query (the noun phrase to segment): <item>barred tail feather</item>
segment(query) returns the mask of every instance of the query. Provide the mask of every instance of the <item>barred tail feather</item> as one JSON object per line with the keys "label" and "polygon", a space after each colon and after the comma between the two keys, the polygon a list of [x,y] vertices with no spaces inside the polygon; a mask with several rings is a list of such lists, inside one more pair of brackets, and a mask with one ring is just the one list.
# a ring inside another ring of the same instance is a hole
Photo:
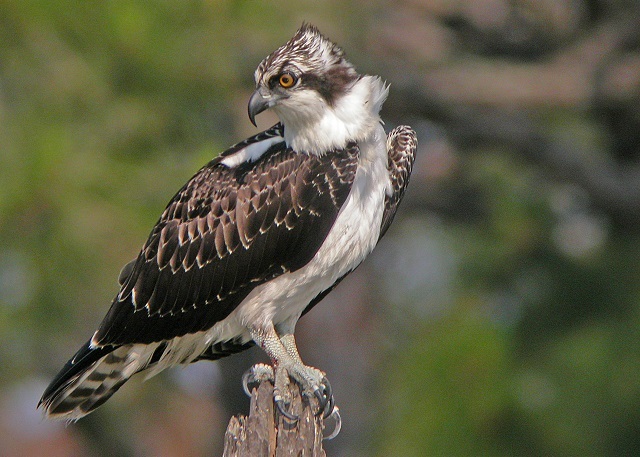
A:
{"label": "barred tail feather", "polygon": [[39,403],[37,408],[42,408],[45,415],[51,418],[72,421],[78,420],[89,413],[109,399],[132,375],[146,367],[149,363],[158,344],[145,345],[141,344],[125,345],[117,347],[92,347],[88,341],[65,366],[48,387]]}

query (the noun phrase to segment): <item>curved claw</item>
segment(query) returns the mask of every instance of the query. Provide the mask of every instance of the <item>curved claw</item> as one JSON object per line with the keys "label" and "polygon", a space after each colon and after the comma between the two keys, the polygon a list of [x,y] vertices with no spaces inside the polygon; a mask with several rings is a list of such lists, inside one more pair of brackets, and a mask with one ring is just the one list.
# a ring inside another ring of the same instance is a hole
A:
{"label": "curved claw", "polygon": [[326,408],[325,406],[323,418],[326,419],[330,417],[330,416],[334,414],[334,410],[338,408],[335,405],[335,400],[333,396],[331,396],[330,395],[328,403]]}
{"label": "curved claw", "polygon": [[325,395],[322,388],[318,387],[314,390],[314,392],[313,393],[317,400],[319,404],[319,410],[316,414],[316,416],[318,416],[322,413],[323,413],[326,406],[328,402],[328,398]]}
{"label": "curved claw", "polygon": [[338,407],[334,407],[331,413],[326,417],[333,417],[335,422],[335,426],[332,432],[328,435],[322,438],[324,440],[331,440],[335,438],[339,434],[341,430],[342,422]]}
{"label": "curved claw", "polygon": [[287,411],[286,409],[284,400],[278,395],[277,395],[275,396],[274,397],[274,402],[280,414],[284,416],[288,419],[292,421],[296,422],[299,420],[299,416],[298,416]]}
{"label": "curved claw", "polygon": [[331,384],[330,383],[327,377],[326,376],[322,378],[322,383],[324,387],[325,392],[327,397],[333,397]]}
{"label": "curved claw", "polygon": [[252,383],[254,380],[252,369],[251,368],[245,372],[242,377],[242,386],[245,393],[248,397],[251,397],[251,391],[249,388],[249,383]]}
{"label": "curved claw", "polygon": [[324,408],[324,418],[326,419],[333,414],[334,409],[335,405],[335,401],[333,396],[332,389],[331,385],[329,381],[325,376],[322,381],[325,388],[325,394],[328,400]]}
{"label": "curved claw", "polygon": [[325,419],[329,417],[333,412],[335,404],[334,398],[332,394],[332,389],[331,385],[326,377],[323,377],[321,387],[317,387],[314,391],[314,394],[318,401],[320,407],[318,412],[315,416],[322,414]]}
{"label": "curved claw", "polygon": [[315,416],[317,417],[322,415],[324,419],[328,418],[331,414],[335,404],[333,396],[327,396],[326,392],[324,394],[322,389],[319,388],[314,391],[314,395],[319,403],[319,409]]}
{"label": "curved claw", "polygon": [[259,363],[251,367],[243,374],[242,379],[242,385],[243,389],[247,396],[251,397],[251,390],[250,385],[253,384],[258,385],[266,380],[272,380],[273,382],[274,376],[273,369],[270,365]]}

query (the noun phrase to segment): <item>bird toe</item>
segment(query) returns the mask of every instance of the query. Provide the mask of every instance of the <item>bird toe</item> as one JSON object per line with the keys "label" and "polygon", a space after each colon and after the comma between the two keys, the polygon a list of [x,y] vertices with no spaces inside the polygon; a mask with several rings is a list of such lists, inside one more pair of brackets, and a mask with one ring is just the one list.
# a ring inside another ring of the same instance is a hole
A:
{"label": "bird toe", "polygon": [[275,382],[275,378],[273,369],[269,364],[259,363],[254,365],[242,375],[242,384],[245,394],[250,397],[252,390],[258,387],[261,383],[266,381]]}

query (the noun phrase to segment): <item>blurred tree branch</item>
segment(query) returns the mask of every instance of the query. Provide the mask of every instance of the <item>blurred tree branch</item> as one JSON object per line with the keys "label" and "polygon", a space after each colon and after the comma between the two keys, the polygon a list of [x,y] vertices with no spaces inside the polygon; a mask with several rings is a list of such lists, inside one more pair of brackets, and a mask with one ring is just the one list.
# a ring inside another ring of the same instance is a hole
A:
{"label": "blurred tree branch", "polygon": [[[410,47],[395,57],[412,66],[388,66],[386,72],[394,83],[394,118],[429,118],[443,125],[450,139],[462,149],[488,145],[501,147],[518,157],[525,157],[548,171],[557,179],[575,183],[588,192],[594,205],[625,226],[633,226],[640,221],[640,68],[640,13],[636,6],[604,20],[595,22],[581,34],[549,44],[546,55],[531,59],[533,52],[526,52],[525,43],[520,43],[520,52],[529,58],[514,60],[510,54],[491,58],[470,55],[466,58],[440,64],[413,58],[416,54]],[[578,137],[569,129],[551,129],[544,113],[553,108],[584,111],[587,119],[595,122],[602,133],[598,141]],[[470,33],[468,27],[456,35],[459,40],[495,40],[494,34]],[[530,27],[539,26],[530,36],[538,36],[549,25],[533,21]],[[517,18],[507,14],[500,30],[507,30]],[[449,32],[460,29],[459,22],[452,26],[449,20]],[[414,9],[419,2],[410,2]],[[410,33],[410,27],[401,33]]]}

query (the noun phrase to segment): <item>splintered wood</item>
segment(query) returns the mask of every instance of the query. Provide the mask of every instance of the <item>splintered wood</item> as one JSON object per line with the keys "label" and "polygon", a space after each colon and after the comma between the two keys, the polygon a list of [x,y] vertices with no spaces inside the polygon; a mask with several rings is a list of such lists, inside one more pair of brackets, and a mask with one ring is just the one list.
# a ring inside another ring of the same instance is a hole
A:
{"label": "splintered wood", "polygon": [[299,416],[299,421],[292,421],[274,412],[273,393],[273,384],[264,381],[257,389],[253,388],[249,416],[233,416],[229,422],[225,437],[225,441],[223,457],[278,457],[285,456],[308,457],[327,457],[322,447],[323,429],[323,421],[322,416],[316,417],[314,413],[317,409],[317,403],[301,396],[298,386],[292,388],[292,402],[288,406],[291,413]]}

